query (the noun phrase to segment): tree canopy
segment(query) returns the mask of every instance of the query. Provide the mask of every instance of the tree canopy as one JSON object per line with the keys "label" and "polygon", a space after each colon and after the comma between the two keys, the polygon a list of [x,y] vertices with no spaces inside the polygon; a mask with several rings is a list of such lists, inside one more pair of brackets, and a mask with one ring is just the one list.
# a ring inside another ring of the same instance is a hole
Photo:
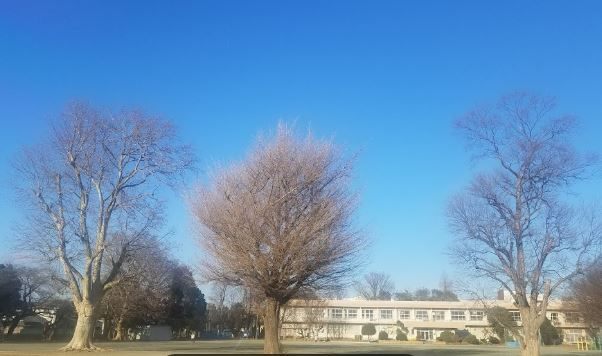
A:
{"label": "tree canopy", "polygon": [[304,138],[298,138],[290,128],[280,124],[273,138],[261,140],[244,161],[221,169],[214,173],[208,185],[201,186],[192,199],[193,212],[200,226],[200,242],[207,253],[203,262],[205,274],[208,279],[245,287],[263,299],[266,334],[264,352],[279,353],[278,332],[278,318],[280,307],[306,289],[323,290],[336,286],[349,277],[361,260],[357,258],[362,246],[362,239],[353,222],[356,198],[350,187],[351,161],[343,159],[338,150],[332,143],[316,139],[310,135]]}

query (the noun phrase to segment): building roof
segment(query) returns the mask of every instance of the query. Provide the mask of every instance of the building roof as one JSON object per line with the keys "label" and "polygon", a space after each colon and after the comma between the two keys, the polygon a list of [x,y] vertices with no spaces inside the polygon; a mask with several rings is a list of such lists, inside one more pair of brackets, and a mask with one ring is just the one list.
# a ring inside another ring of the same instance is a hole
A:
{"label": "building roof", "polygon": [[[485,304],[489,307],[497,306],[509,309],[517,309],[512,301],[506,300],[470,300],[448,301],[401,301],[379,300],[343,299],[326,299],[324,300],[315,300],[311,301],[303,300],[293,300],[288,303],[289,306],[296,307],[307,307],[305,306],[317,307],[363,308],[400,309],[406,308],[411,309],[421,308],[430,309],[483,309]],[[550,300],[548,310],[552,310],[569,309],[558,300]]]}

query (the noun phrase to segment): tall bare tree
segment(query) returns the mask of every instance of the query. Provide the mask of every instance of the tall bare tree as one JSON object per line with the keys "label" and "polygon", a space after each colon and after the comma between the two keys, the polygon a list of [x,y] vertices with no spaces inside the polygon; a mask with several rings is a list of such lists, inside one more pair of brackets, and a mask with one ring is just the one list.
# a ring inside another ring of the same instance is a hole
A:
{"label": "tall bare tree", "polygon": [[91,339],[98,311],[98,307],[105,293],[118,283],[121,268],[133,250],[145,248],[162,224],[162,206],[159,196],[159,188],[165,183],[169,183],[192,165],[193,160],[188,147],[178,144],[171,124],[138,111],[122,111],[115,113],[100,112],[83,103],[75,103],[68,106],[43,143],[25,150],[16,163],[22,200],[27,204],[28,221],[22,227],[24,247],[60,265],[64,272],[64,283],[69,286],[78,318],[73,337],[64,350],[94,350]]}
{"label": "tall bare tree", "polygon": [[200,187],[192,202],[194,215],[201,226],[200,240],[208,256],[204,264],[205,273],[209,279],[247,287],[255,294],[263,297],[263,316],[265,328],[264,353],[279,353],[279,315],[281,307],[304,288],[322,289],[334,286],[353,271],[360,261],[357,257],[361,247],[361,238],[352,221],[356,199],[349,186],[351,163],[343,158],[332,143],[315,139],[309,135],[303,139],[297,138],[291,130],[281,124],[272,140],[261,140],[244,161],[218,171],[213,177],[210,185]]}
{"label": "tall bare tree", "polygon": [[575,126],[575,119],[569,115],[555,115],[555,101],[551,98],[520,93],[503,97],[495,106],[484,106],[470,112],[457,121],[457,127],[479,158],[487,159],[488,172],[477,175],[465,192],[456,196],[450,203],[448,213],[450,225],[457,238],[456,256],[462,264],[468,266],[475,276],[487,278],[500,284],[510,292],[521,314],[522,325],[516,337],[520,342],[522,355],[539,355],[538,331],[544,320],[550,297],[556,289],[579,273],[592,259],[593,254],[599,253],[601,226],[593,215],[587,219],[562,201],[563,195],[572,182],[585,177],[594,160],[579,154],[571,144],[570,136]]}
{"label": "tall bare tree", "polygon": [[362,279],[355,282],[354,284],[354,288],[358,294],[368,300],[389,300],[392,298],[394,291],[394,284],[389,275],[384,273],[371,272],[364,275]]}

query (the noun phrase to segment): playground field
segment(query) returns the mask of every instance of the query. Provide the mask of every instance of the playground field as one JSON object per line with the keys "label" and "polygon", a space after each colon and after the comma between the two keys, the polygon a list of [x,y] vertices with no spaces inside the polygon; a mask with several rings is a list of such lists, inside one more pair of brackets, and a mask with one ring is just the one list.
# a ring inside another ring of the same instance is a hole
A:
{"label": "playground field", "polygon": [[[511,355],[519,355],[518,350],[499,346],[450,345],[440,344],[369,343],[337,341],[330,342],[284,341],[282,350],[286,353],[314,353],[321,354],[325,353],[360,354],[409,354],[414,356],[441,355],[462,356]],[[177,354],[256,353],[262,353],[262,340],[232,340],[204,341],[200,340],[194,343],[189,341],[149,342],[100,342],[96,345],[106,350],[92,353],[96,355],[119,356],[135,355],[164,356]],[[66,353],[57,350],[63,345],[59,343],[0,343],[0,356],[30,356],[61,355],[77,355],[82,353]],[[542,355],[602,355],[600,351],[579,351],[574,347],[564,346],[542,347]]]}

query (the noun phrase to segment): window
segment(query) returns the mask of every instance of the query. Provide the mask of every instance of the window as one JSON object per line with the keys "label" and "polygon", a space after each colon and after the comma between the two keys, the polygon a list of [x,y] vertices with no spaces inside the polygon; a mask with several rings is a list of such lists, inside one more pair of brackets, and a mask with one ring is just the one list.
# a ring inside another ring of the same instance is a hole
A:
{"label": "window", "polygon": [[372,320],[374,316],[373,317],[374,311],[370,309],[362,309],[362,319],[367,319]]}
{"label": "window", "polygon": [[456,321],[462,320],[466,320],[466,316],[464,311],[452,310],[451,313],[451,320]]}
{"label": "window", "polygon": [[563,342],[566,343],[575,343],[579,342],[581,337],[582,337],[582,331],[578,329],[564,329],[563,332]]}
{"label": "window", "polygon": [[484,318],[484,312],[482,311],[470,311],[470,320],[475,321],[482,321]]}
{"label": "window", "polygon": [[554,322],[558,322],[558,314],[557,312],[554,312],[550,313],[550,321],[554,323]]}
{"label": "window", "polygon": [[392,314],[392,310],[380,310],[380,318],[383,319],[391,319],[393,318]]}
{"label": "window", "polygon": [[343,310],[341,309],[332,309],[331,308],[330,313],[331,318],[340,319],[342,319],[343,315]]}
{"label": "window", "polygon": [[406,320],[410,319],[410,311],[408,310],[399,310],[399,319],[402,320]]}
{"label": "window", "polygon": [[445,311],[440,310],[438,311],[432,311],[432,319],[435,320],[445,320]]}
{"label": "window", "polygon": [[346,309],[346,318],[349,319],[356,319],[357,317],[357,309]]}
{"label": "window", "polygon": [[511,315],[513,321],[517,322],[521,321],[521,316],[519,311],[510,311],[510,315]]}
{"label": "window", "polygon": [[428,320],[428,311],[424,310],[416,310],[415,313],[415,319],[418,320]]}
{"label": "window", "polygon": [[579,323],[580,319],[580,314],[576,312],[569,312],[565,313],[565,319],[566,323]]}

